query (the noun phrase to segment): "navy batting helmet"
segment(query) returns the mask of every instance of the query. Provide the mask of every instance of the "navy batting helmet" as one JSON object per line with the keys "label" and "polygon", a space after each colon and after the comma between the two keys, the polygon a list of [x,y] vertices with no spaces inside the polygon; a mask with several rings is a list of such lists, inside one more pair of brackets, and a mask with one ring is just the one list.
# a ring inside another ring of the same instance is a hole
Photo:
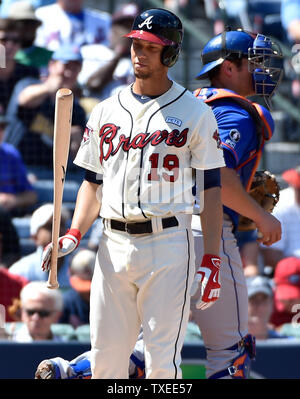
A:
{"label": "navy batting helmet", "polygon": [[176,63],[180,52],[183,38],[183,27],[181,21],[175,14],[167,10],[159,8],[153,8],[155,9],[150,9],[143,12],[135,18],[131,32],[123,36],[133,38],[135,38],[150,41],[164,46],[161,56],[161,61],[164,66],[171,67]]}

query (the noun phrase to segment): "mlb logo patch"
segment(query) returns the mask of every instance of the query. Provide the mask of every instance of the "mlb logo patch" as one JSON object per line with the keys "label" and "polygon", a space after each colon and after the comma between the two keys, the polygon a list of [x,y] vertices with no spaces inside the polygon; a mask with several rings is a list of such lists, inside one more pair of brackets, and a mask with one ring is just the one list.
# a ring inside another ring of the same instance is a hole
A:
{"label": "mlb logo patch", "polygon": [[180,127],[182,125],[182,121],[179,119],[175,117],[171,117],[169,116],[167,117],[166,118],[166,122],[169,123],[173,124]]}

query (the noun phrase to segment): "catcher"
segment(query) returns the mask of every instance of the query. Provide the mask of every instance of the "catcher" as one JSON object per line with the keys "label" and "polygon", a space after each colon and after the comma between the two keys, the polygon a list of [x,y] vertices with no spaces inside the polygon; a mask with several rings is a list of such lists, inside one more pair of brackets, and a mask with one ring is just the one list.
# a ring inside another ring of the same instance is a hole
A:
{"label": "catcher", "polygon": [[[214,379],[225,378],[248,378],[251,361],[255,356],[255,337],[248,333],[248,300],[247,289],[242,261],[235,237],[239,222],[239,216],[243,215],[253,220],[261,234],[257,241],[269,246],[281,239],[281,224],[276,218],[260,206],[249,194],[254,174],[260,162],[265,142],[271,139],[274,128],[274,121],[270,112],[266,107],[251,101],[247,97],[261,95],[268,106],[282,78],[282,55],[279,46],[269,38],[261,34],[252,34],[239,29],[235,31],[229,29],[212,38],[204,47],[201,54],[202,66],[197,79],[210,80],[210,85],[195,90],[193,94],[211,107],[217,120],[220,145],[223,149],[226,166],[221,171],[223,214],[222,242],[220,251],[221,265],[220,269],[221,291],[220,297],[214,306],[204,311],[198,311],[198,293],[196,292],[191,301],[192,319],[200,328],[207,353],[206,376]],[[193,216],[193,231],[195,244],[196,264],[198,264],[203,238],[198,215]],[[202,275],[198,272],[198,279],[202,279]]]}
{"label": "catcher", "polygon": [[[91,379],[90,350],[81,354],[72,360],[71,361],[58,357],[44,360],[39,364],[35,373],[35,379]],[[141,332],[129,360],[129,366],[128,373],[130,379],[141,379],[145,378],[144,346],[142,331]]]}

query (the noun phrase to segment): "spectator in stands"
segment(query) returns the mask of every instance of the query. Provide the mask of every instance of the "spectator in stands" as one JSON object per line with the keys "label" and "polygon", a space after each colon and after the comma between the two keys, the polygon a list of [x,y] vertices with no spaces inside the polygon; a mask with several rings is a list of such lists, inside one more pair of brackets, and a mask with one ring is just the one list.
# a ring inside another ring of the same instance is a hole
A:
{"label": "spectator in stands", "polygon": [[204,0],[205,12],[207,18],[213,21],[214,27],[213,25],[214,34],[217,35],[223,32],[226,26],[230,26],[234,30],[243,26],[245,28],[244,24],[247,23],[247,28],[249,31],[249,24],[247,12],[247,1],[243,0],[225,0],[221,3],[217,1],[213,0]]}
{"label": "spectator in stands", "polygon": [[67,44],[71,44],[80,47],[85,44],[92,44],[99,43],[108,44],[108,36],[111,24],[111,19],[109,14],[101,11],[88,9],[84,5],[84,0],[57,0],[55,4],[36,9],[36,17],[41,20],[42,24],[37,31],[36,45],[55,51],[62,45]]}
{"label": "spectator in stands", "polygon": [[283,26],[287,32],[290,39],[294,42],[299,43],[300,41],[300,0],[282,0],[281,7],[281,18]]}
{"label": "spectator in stands", "polygon": [[82,249],[77,252],[71,262],[70,269],[70,282],[72,289],[63,294],[64,306],[62,317],[58,322],[70,324],[75,328],[84,324],[89,324],[90,296],[90,290],[96,256],[95,252],[88,249]]}
{"label": "spectator in stands", "polygon": [[8,213],[0,207],[0,267],[8,268],[15,262],[20,258],[20,246],[19,237],[17,232]]}
{"label": "spectator in stands", "polygon": [[22,342],[28,342],[44,340],[50,340],[57,341],[62,339],[53,335],[51,329],[51,325],[57,323],[62,311],[63,305],[62,295],[59,289],[55,290],[48,289],[45,282],[30,282],[22,289],[20,294],[21,300],[21,320],[24,324],[20,329],[16,329],[15,333],[11,336],[13,341]]}
{"label": "spectator in stands", "polygon": [[[1,0],[0,11],[0,16],[4,18],[5,18],[8,16],[11,6],[15,3],[21,1],[19,0]],[[30,3],[34,8],[35,9],[39,7],[44,6],[55,3],[56,0],[30,0]]]}
{"label": "spectator in stands", "polygon": [[110,96],[123,87],[133,82],[134,77],[130,54],[131,39],[121,37],[130,31],[134,19],[139,11],[135,3],[126,3],[112,15],[112,25],[109,37],[109,46],[102,44],[91,44],[80,47],[84,61],[82,69],[78,79],[80,84],[85,88],[84,94],[89,97],[93,97],[102,100]]}
{"label": "spectator in stands", "polygon": [[296,317],[300,309],[300,257],[288,257],[281,260],[276,266],[274,275],[275,289],[275,308],[271,318],[271,321],[277,328],[286,323],[292,323],[295,315]]}
{"label": "spectator in stands", "polygon": [[257,340],[264,340],[270,338],[285,338],[277,332],[276,332],[270,322],[271,315],[273,310],[273,293],[272,280],[264,276],[256,276],[247,278],[248,300],[249,298],[248,307],[248,326],[249,332],[255,336]]}
{"label": "spectator in stands", "polygon": [[[281,7],[281,17],[282,25],[284,29],[292,51],[292,56],[289,61],[290,63],[286,62],[285,67],[285,75],[291,82],[291,92],[292,100],[299,108],[300,100],[300,0],[282,0]],[[298,122],[292,120],[287,127],[287,140],[299,142],[299,137],[300,131]]]}
{"label": "spectator in stands", "polygon": [[33,45],[36,37],[36,32],[41,23],[35,16],[34,9],[30,1],[25,0],[21,0],[12,4],[9,9],[8,16],[10,18],[14,21],[20,33],[21,42],[20,43],[21,48],[18,51],[15,56],[15,60],[21,64],[38,68],[42,74],[43,72],[43,68],[47,68],[53,52],[41,47]]}
{"label": "spectator in stands", "polygon": [[37,202],[37,196],[32,186],[27,177],[27,171],[20,154],[16,148],[7,143],[3,142],[4,132],[8,122],[6,116],[0,114],[0,208],[11,216],[21,216],[28,212],[33,205]]}
{"label": "spectator in stands", "polygon": [[291,189],[290,193],[290,198],[286,202],[286,196],[280,197],[278,204],[275,207],[273,213],[276,218],[281,222],[282,228],[282,235],[281,240],[269,247],[265,247],[261,248],[264,259],[264,263],[269,266],[275,268],[277,263],[283,258],[292,256],[296,256],[300,257],[300,177],[300,166],[286,171],[282,174],[282,177],[289,185]]}
{"label": "spectator in stands", "polygon": [[[52,170],[53,164],[53,137],[55,105],[55,98],[57,90],[63,87],[71,89],[75,94],[77,87],[77,78],[81,68],[82,58],[79,49],[69,46],[64,46],[59,48],[53,55],[49,65],[49,73],[46,79],[42,81],[30,78],[21,80],[15,88],[8,110],[10,119],[15,121],[14,125],[11,123],[9,130],[6,130],[6,140],[19,148],[26,165],[33,165],[50,169]],[[84,109],[79,105],[79,100],[75,95],[73,108],[72,119],[70,163],[71,164],[80,144],[85,126],[86,122],[86,117]]]}
{"label": "spectator in stands", "polygon": [[[30,281],[46,281],[49,275],[41,270],[41,262],[43,250],[48,243],[51,242],[53,208],[53,204],[44,204],[33,212],[30,223],[30,234],[36,245],[36,251],[22,258],[10,267],[10,272],[24,277]],[[69,273],[68,274],[69,262],[68,257],[63,257],[58,259],[58,281],[61,288],[70,288]],[[61,228],[60,235],[65,234],[67,222],[70,216],[68,210],[63,207],[61,219]]]}
{"label": "spectator in stands", "polygon": [[11,273],[6,269],[0,266],[0,304],[5,307],[5,321],[10,322],[15,320],[9,310],[10,307],[14,304],[16,300],[20,300],[20,290],[29,282],[25,278],[15,275]]}
{"label": "spectator in stands", "polygon": [[[38,70],[35,68],[19,64],[14,58],[17,52],[20,48],[21,41],[20,34],[14,21],[10,19],[0,19],[0,43],[1,47],[0,62],[2,64],[4,60],[6,65],[2,65],[0,69],[0,112],[5,113],[12,93],[15,86],[18,81],[25,77],[31,76],[38,78]],[[5,57],[3,57],[3,49],[5,52]]]}

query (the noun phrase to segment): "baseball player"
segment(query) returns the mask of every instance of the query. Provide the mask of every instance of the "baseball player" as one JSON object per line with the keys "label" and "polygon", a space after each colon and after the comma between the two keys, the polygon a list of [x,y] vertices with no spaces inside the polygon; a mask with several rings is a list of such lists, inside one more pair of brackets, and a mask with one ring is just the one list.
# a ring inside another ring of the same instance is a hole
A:
{"label": "baseball player", "polygon": [[[72,360],[71,361],[58,357],[44,360],[39,364],[35,373],[35,379],[90,379],[92,375],[90,361],[91,351],[88,351],[81,354]],[[145,378],[144,346],[143,341],[143,334],[141,332],[129,360],[129,366],[128,371],[130,379],[141,379]]]}
{"label": "baseball player", "polygon": [[[212,39],[206,44],[202,52],[203,66],[197,78],[210,80],[212,86],[196,90],[194,94],[197,98],[202,99],[211,107],[216,117],[226,165],[222,170],[221,175],[224,218],[220,252],[222,265],[221,270],[222,288],[220,298],[212,308],[202,312],[197,310],[197,294],[193,297],[191,306],[193,319],[200,327],[207,352],[207,378],[246,378],[249,372],[250,360],[255,355],[255,338],[247,333],[247,291],[242,263],[234,234],[238,224],[239,214],[246,216],[255,222],[260,234],[260,241],[266,245],[270,245],[280,239],[281,233],[280,222],[256,203],[247,192],[254,174],[260,161],[264,144],[272,136],[274,125],[270,112],[264,107],[248,100],[245,96],[262,95],[268,104],[281,79],[282,69],[276,65],[281,58],[280,51],[272,41],[263,35],[252,35],[243,31],[226,31]],[[192,225],[195,240],[196,264],[202,252],[201,247],[202,236],[199,217],[194,216]]]}
{"label": "baseball player", "polygon": [[[220,193],[220,168],[224,166],[223,150],[217,147],[217,124],[210,107],[168,77],[168,68],[174,65],[179,55],[183,36],[182,23],[175,14],[163,9],[151,9],[143,12],[135,18],[131,32],[125,36],[132,38],[131,55],[136,81],[116,95],[96,105],[92,112],[79,150],[74,163],[87,170],[85,178],[79,190],[70,231],[60,239],[60,257],[72,251],[100,213],[104,221],[104,229],[100,241],[91,288],[90,313],[92,378],[128,378],[128,360],[135,344],[141,324],[144,333],[146,378],[181,378],[181,352],[190,310],[190,291],[195,272],[194,255],[194,244],[191,228],[191,220],[194,203],[193,186],[196,180],[198,189],[196,194],[199,201],[204,198],[202,217],[204,226],[204,255],[200,265],[205,277],[201,283],[201,307],[211,306],[218,298],[220,290],[219,273],[220,262],[219,253],[222,217],[222,209]],[[44,254],[42,267],[46,270],[49,266],[51,251],[50,245]],[[200,191],[202,177],[205,183]]]}

